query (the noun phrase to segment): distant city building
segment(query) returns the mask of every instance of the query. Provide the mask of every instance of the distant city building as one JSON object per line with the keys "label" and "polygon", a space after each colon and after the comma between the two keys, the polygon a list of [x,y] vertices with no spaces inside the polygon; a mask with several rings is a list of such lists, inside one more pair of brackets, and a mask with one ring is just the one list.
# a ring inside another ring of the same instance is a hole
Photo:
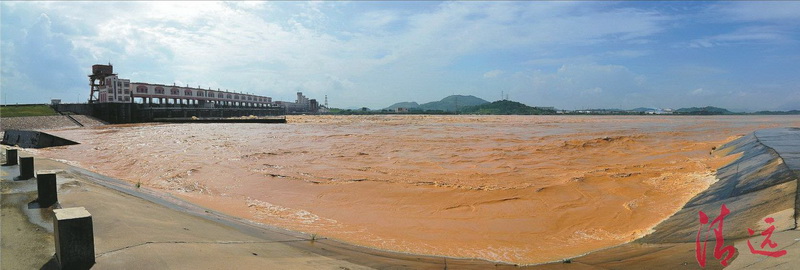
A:
{"label": "distant city building", "polygon": [[649,114],[672,114],[675,112],[671,109],[657,109],[655,110],[647,111],[644,113]]}
{"label": "distant city building", "polygon": [[317,113],[319,110],[319,106],[318,102],[314,99],[309,99],[301,92],[297,92],[297,98],[295,102],[291,102],[279,101],[275,102],[277,106],[284,108],[286,113],[299,113],[306,112]]}

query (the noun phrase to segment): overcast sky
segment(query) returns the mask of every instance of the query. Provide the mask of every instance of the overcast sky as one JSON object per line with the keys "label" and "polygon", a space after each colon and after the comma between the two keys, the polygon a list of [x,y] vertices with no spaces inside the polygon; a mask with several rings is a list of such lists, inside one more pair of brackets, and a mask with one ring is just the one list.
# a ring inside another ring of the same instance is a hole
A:
{"label": "overcast sky", "polygon": [[382,108],[401,101],[431,102],[452,94],[473,95],[491,101],[500,99],[503,91],[513,100],[536,106],[553,106],[561,109],[658,107],[669,108],[712,105],[737,110],[800,109],[800,2],[653,2],[548,1],[544,2],[211,2],[2,2],[1,7],[2,78],[0,87],[4,103],[46,103],[53,97],[69,102],[85,101],[89,95],[88,76],[91,65],[111,62],[120,77],[142,82],[212,87],[269,96],[279,100],[293,101],[298,90],[321,102],[327,94],[331,107],[359,107]]}

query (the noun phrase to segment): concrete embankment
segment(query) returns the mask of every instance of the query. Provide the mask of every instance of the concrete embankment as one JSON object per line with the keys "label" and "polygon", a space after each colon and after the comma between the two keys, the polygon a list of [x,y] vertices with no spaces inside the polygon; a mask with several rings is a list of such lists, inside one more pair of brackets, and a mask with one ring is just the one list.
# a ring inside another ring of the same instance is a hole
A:
{"label": "concrete embankment", "polygon": [[26,130],[41,130],[67,128],[80,127],[86,127],[104,125],[105,123],[93,117],[84,115],[56,115],[52,116],[37,116],[15,117],[4,117],[0,126],[0,131],[13,129]]}
{"label": "concrete embankment", "polygon": [[642,243],[694,242],[696,237],[698,222],[698,212],[702,211],[710,216],[719,216],[721,204],[725,204],[732,213],[724,220],[725,238],[737,239],[749,236],[746,228],[760,228],[765,217],[773,217],[776,232],[795,229],[797,224],[798,197],[798,172],[800,172],[800,129],[776,129],[760,130],[725,145],[716,151],[722,154],[743,154],[739,160],[719,169],[717,173],[718,181],[689,201],[684,208],[654,228],[655,232],[641,239]]}
{"label": "concrete embankment", "polygon": [[[720,147],[713,154],[723,155],[742,154],[738,160],[717,170],[717,181],[706,190],[695,196],[680,210],[653,228],[653,232],[631,243],[591,253],[587,255],[569,260],[570,264],[559,263],[539,266],[545,268],[589,269],[593,268],[620,269],[701,269],[696,256],[696,243],[698,232],[709,234],[706,251],[706,269],[719,269],[724,267],[715,256],[715,234],[709,227],[720,214],[723,203],[730,212],[724,219],[723,235],[725,245],[734,245],[736,252],[729,262],[728,269],[791,269],[800,263],[800,233],[797,229],[800,207],[798,184],[800,172],[800,128],[778,128],[757,131]],[[778,245],[773,248],[767,247],[768,251],[787,250],[786,255],[777,258],[753,253],[748,245],[748,239],[758,250],[765,238],[760,233],[768,229],[771,224],[775,227],[770,240]],[[699,215],[700,210],[708,216],[708,224],[702,227]],[[774,220],[770,225],[766,221],[767,217]],[[751,236],[748,229],[752,229],[755,233]]]}

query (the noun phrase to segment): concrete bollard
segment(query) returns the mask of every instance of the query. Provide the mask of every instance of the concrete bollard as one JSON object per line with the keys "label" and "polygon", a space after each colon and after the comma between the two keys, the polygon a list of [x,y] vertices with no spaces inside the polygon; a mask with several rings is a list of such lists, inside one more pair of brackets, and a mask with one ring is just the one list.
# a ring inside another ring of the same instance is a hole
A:
{"label": "concrete bollard", "polygon": [[18,163],[18,153],[17,149],[6,149],[6,161],[5,165],[10,166],[19,164]]}
{"label": "concrete bollard", "polygon": [[61,269],[89,269],[95,262],[92,218],[90,213],[83,207],[77,207],[73,208],[54,209],[54,228],[56,255]]}
{"label": "concrete bollard", "polygon": [[55,171],[38,171],[37,174],[38,201],[39,207],[44,208],[49,207],[54,204],[58,201],[57,196],[57,177]]}
{"label": "concrete bollard", "polygon": [[20,168],[20,174],[18,179],[21,180],[25,180],[30,179],[34,177],[34,158],[32,157],[21,157],[19,158]]}

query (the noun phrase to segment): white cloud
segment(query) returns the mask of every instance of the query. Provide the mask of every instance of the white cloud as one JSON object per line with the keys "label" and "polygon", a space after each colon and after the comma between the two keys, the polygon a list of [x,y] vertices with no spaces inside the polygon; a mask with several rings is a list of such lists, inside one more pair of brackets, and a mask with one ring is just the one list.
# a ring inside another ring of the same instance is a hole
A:
{"label": "white cloud", "polygon": [[650,50],[617,50],[615,51],[611,51],[603,53],[602,56],[606,57],[615,58],[635,58],[644,56],[649,55],[652,53]]}
{"label": "white cloud", "polygon": [[708,48],[723,45],[762,44],[784,43],[791,40],[790,36],[791,34],[781,29],[781,27],[769,26],[752,26],[738,29],[730,33],[716,35],[694,40],[689,43],[689,47],[696,48]]}
{"label": "white cloud", "polygon": [[522,64],[528,65],[539,66],[562,66],[566,64],[589,64],[597,62],[597,57],[592,55],[585,55],[581,56],[569,57],[545,58],[539,58],[526,61]]}
{"label": "white cloud", "polygon": [[592,95],[601,94],[603,91],[603,89],[599,87],[593,87],[595,88],[586,89],[580,92],[584,95]]}
{"label": "white cloud", "polygon": [[492,70],[485,73],[483,75],[484,78],[495,78],[503,74],[504,72],[501,70],[495,69],[497,70]]}
{"label": "white cloud", "polygon": [[796,24],[800,23],[800,2],[794,1],[733,1],[713,6],[710,10],[718,12],[720,17],[726,20],[745,21],[776,22]]}
{"label": "white cloud", "polygon": [[702,88],[698,88],[696,89],[691,91],[690,94],[695,96],[702,95],[709,95],[711,92]]}
{"label": "white cloud", "polygon": [[375,31],[383,31],[388,26],[400,20],[400,15],[395,12],[390,11],[386,10],[380,10],[378,11],[372,11],[361,14],[361,16],[357,17],[355,22],[357,26]]}
{"label": "white cloud", "polygon": [[[3,93],[3,102],[18,103],[45,103],[51,98],[57,98],[64,93],[73,91],[85,85],[85,75],[80,72],[72,54],[73,47],[68,38],[61,34],[53,31],[54,25],[52,18],[47,13],[31,12],[25,15],[32,20],[27,22],[21,27],[10,27],[4,23],[2,27],[3,37],[0,41],[0,47],[2,51],[0,59],[1,66],[0,89]],[[74,95],[64,96],[65,100],[73,101]],[[16,10],[18,6],[3,7]],[[80,83],[75,83],[74,78],[80,79]]]}
{"label": "white cloud", "polygon": [[594,10],[585,6],[577,7],[573,4],[558,2],[516,3],[512,2],[494,3],[474,3],[454,2],[446,4],[436,12],[420,14],[409,19],[412,26],[405,38],[409,40],[422,41],[422,48],[443,55],[460,54],[472,52],[476,50],[490,50],[522,46],[555,46],[563,44],[590,44],[634,39],[654,34],[662,30],[662,25],[668,18],[655,13],[631,9],[605,10]]}

